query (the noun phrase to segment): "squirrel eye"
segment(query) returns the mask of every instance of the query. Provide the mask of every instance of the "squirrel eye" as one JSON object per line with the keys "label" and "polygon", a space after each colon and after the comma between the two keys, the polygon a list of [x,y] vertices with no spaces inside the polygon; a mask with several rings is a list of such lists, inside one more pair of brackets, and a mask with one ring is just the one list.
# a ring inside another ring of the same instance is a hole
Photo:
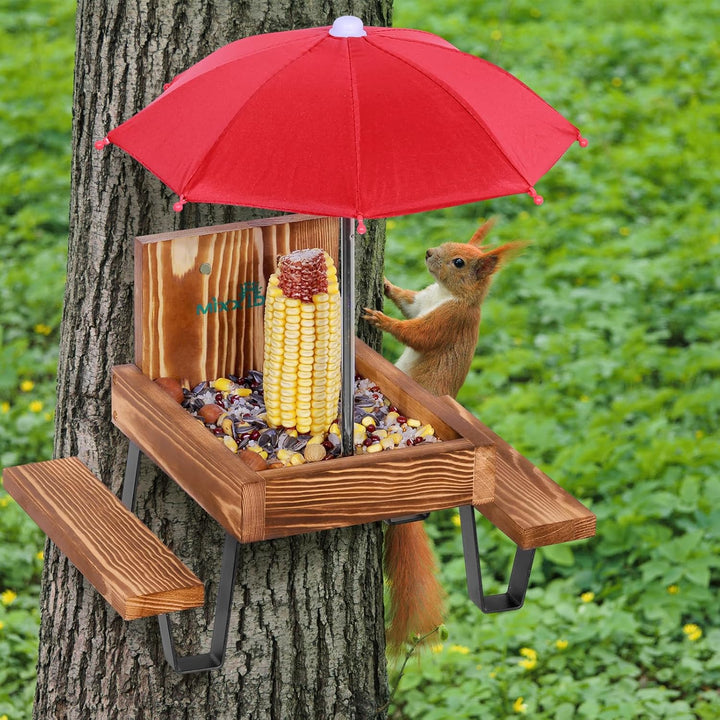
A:
{"label": "squirrel eye", "polygon": [[461,268],[465,266],[465,261],[461,258],[456,258],[452,260],[453,265],[457,268]]}

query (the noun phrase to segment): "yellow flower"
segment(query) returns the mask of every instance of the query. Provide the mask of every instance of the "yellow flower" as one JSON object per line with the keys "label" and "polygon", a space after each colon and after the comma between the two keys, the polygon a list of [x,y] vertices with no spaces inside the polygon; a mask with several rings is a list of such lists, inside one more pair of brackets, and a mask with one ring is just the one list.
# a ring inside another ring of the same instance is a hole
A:
{"label": "yellow flower", "polygon": [[387,220],[386,223],[386,229],[393,229],[397,226],[397,222],[393,220]]}
{"label": "yellow flower", "polygon": [[34,413],[38,413],[42,411],[43,407],[43,405],[41,401],[35,400],[36,401],[32,401],[29,405],[29,410]]}
{"label": "yellow flower", "polygon": [[470,649],[468,647],[460,645],[453,645],[449,648],[451,652],[456,652],[461,654],[466,655],[470,653]]}
{"label": "yellow flower", "polygon": [[[0,632],[4,627],[4,622],[2,621],[0,621]],[[5,717],[7,717],[6,715]]]}
{"label": "yellow flower", "polygon": [[688,639],[693,642],[699,640],[702,636],[702,629],[698,625],[694,624],[687,624],[683,627],[683,631],[686,635]]}
{"label": "yellow flower", "polygon": [[580,597],[583,603],[589,603],[593,601],[595,597],[595,593],[591,591],[590,591],[583,593]]}
{"label": "yellow flower", "polygon": [[457,528],[461,527],[461,520],[459,515],[455,514],[452,518],[452,522],[454,526],[459,527]]}
{"label": "yellow flower", "polygon": [[702,439],[704,436],[704,432],[701,430],[696,430],[695,435],[696,439]]}
{"label": "yellow flower", "polygon": [[35,556],[37,560],[43,561],[44,559],[44,553],[43,551],[39,551]]}
{"label": "yellow flower", "polygon": [[667,587],[667,592],[672,595],[678,594],[680,591],[679,585],[674,584]]}
{"label": "yellow flower", "polygon": [[527,670],[531,670],[535,668],[537,664],[537,653],[533,648],[522,647],[519,652],[525,659],[519,661],[518,664],[522,667]]}
{"label": "yellow flower", "polygon": [[13,591],[8,589],[3,592],[0,596],[0,601],[6,606],[8,606],[14,602],[17,597],[17,593]]}
{"label": "yellow flower", "polygon": [[618,88],[622,86],[623,82],[621,78],[616,76],[612,78],[611,83],[613,87]]}
{"label": "yellow flower", "polygon": [[558,639],[555,643],[556,648],[559,650],[565,650],[568,646],[568,641],[563,639]]}
{"label": "yellow flower", "polygon": [[5,401],[3,401],[0,405],[0,409],[2,412],[4,414],[8,413],[11,407],[9,402]]}
{"label": "yellow flower", "polygon": [[531,17],[535,18],[539,18],[542,14],[540,10],[534,7],[530,9],[529,13]]}
{"label": "yellow flower", "polygon": [[525,714],[527,711],[527,706],[524,702],[522,696],[517,698],[513,704],[513,712],[520,714]]}
{"label": "yellow flower", "polygon": [[22,392],[31,392],[35,386],[33,381],[31,380],[25,380],[20,383],[20,388]]}
{"label": "yellow flower", "polygon": [[442,652],[444,648],[443,644],[439,643],[440,644],[435,644],[430,647],[431,651],[432,652],[436,654]]}
{"label": "yellow flower", "polygon": [[622,236],[626,237],[630,235],[630,230],[627,226],[624,226],[620,227],[619,232]]}
{"label": "yellow flower", "polygon": [[492,31],[491,35],[491,39],[496,42],[502,40],[502,32],[497,29]]}
{"label": "yellow flower", "polygon": [[7,496],[3,496],[5,497],[0,498],[0,508],[4,508],[8,507],[11,502],[11,498]]}
{"label": "yellow flower", "polygon": [[47,336],[52,332],[52,328],[44,324],[40,323],[34,326],[34,331],[38,334]]}

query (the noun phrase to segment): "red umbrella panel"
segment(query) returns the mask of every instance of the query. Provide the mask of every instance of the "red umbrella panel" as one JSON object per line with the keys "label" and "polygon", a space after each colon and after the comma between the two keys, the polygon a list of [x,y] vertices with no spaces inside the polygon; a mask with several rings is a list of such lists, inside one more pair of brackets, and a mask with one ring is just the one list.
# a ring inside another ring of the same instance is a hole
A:
{"label": "red umbrella panel", "polygon": [[542,203],[533,185],[576,140],[584,144],[580,131],[513,75],[482,59],[462,52],[433,34],[415,30],[363,26],[357,18],[342,18],[347,29],[314,28],[247,37],[221,48],[176,77],[157,100],[111,132],[99,145],[113,143],[127,151],[186,201],[232,204],[343,217],[383,217],[411,213],[526,192]]}

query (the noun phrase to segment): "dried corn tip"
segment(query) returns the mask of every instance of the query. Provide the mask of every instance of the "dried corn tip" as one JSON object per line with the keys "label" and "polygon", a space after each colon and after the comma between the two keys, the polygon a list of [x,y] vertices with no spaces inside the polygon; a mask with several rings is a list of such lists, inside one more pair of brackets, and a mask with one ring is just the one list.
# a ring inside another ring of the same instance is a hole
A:
{"label": "dried corn tip", "polygon": [[280,259],[277,272],[269,279],[265,310],[264,383],[268,425],[295,428],[298,433],[324,434],[336,417],[340,386],[340,299],[337,289],[337,274],[332,260],[328,254],[319,249],[298,250]]}

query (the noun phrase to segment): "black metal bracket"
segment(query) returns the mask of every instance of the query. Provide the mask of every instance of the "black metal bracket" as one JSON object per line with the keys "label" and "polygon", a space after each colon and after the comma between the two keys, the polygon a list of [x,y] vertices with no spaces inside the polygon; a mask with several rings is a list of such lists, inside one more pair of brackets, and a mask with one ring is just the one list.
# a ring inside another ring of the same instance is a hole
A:
{"label": "black metal bracket", "polygon": [[419,521],[423,521],[429,517],[430,513],[429,512],[415,514],[397,517],[384,520],[384,523],[388,525],[398,525],[410,523]]}
{"label": "black metal bracket", "polygon": [[517,547],[508,585],[507,591],[501,594],[485,595],[483,590],[475,518],[475,511],[473,505],[468,505],[459,507],[468,592],[471,599],[484,613],[495,613],[519,609],[523,605],[529,582],[535,552],[534,548],[525,550]]}
{"label": "black metal bracket", "polygon": [[[225,658],[229,625],[237,567],[239,543],[232,535],[226,533],[223,551],[214,623],[210,652],[180,657],[175,648],[169,614],[158,615],[158,621],[163,649],[166,660],[177,673],[184,674],[212,671],[221,667]],[[129,510],[134,512],[135,499],[139,474],[140,448],[131,441],[129,445],[122,495],[122,502]]]}

